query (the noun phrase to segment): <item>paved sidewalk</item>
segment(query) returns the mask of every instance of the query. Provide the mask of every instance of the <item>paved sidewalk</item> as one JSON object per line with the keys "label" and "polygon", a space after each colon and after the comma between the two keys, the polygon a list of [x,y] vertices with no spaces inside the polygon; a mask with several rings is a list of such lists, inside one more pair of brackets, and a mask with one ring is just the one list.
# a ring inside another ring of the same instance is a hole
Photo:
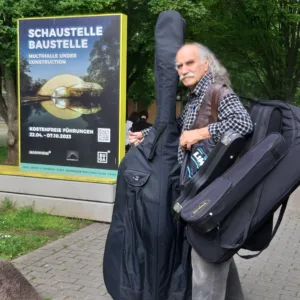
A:
{"label": "paved sidewalk", "polygon": [[110,300],[104,285],[102,273],[102,260],[107,233],[109,228],[108,224],[95,223],[91,225],[43,247],[19,258],[13,261],[15,265],[37,289],[42,296],[55,300],[79,299],[82,300]]}
{"label": "paved sidewalk", "polygon": [[[106,237],[110,225],[95,223],[89,226],[20,258],[16,259],[14,263],[38,290],[43,296],[55,300],[79,299],[84,300],[108,300],[112,299],[107,293],[103,280],[102,271],[102,260]],[[298,195],[294,195],[290,202],[281,227],[270,247],[257,258],[249,260],[236,259],[246,297],[246,300],[293,300],[300,299],[300,189]]]}

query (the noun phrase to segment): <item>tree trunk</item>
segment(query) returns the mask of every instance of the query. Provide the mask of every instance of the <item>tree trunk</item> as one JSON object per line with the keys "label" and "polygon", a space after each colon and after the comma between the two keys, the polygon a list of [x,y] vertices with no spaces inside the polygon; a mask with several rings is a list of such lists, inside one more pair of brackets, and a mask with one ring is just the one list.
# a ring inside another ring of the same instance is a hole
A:
{"label": "tree trunk", "polygon": [[5,97],[3,97],[2,85],[3,81],[3,66],[0,62],[0,115],[4,120],[7,125],[8,120],[7,117],[7,108],[6,104]]}
{"label": "tree trunk", "polygon": [[18,135],[18,111],[16,87],[15,78],[14,80],[13,72],[8,72],[11,70],[5,70],[4,74],[4,78],[7,95],[7,120],[8,132],[7,137],[8,155],[5,164],[12,164],[17,165],[19,162],[19,157],[18,144],[19,140]]}

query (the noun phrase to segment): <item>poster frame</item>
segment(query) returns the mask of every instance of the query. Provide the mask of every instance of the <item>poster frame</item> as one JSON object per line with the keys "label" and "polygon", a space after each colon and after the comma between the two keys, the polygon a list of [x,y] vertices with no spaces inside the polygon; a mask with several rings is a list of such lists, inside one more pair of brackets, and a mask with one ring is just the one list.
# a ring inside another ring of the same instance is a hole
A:
{"label": "poster frame", "polygon": [[[127,15],[120,13],[115,13],[113,14],[91,14],[77,15],[55,16],[42,17],[20,18],[17,19],[17,87],[18,109],[18,139],[19,143],[18,152],[18,164],[20,169],[21,157],[21,108],[20,85],[20,34],[19,36],[20,28],[20,21],[27,20],[59,19],[64,18],[72,18],[95,17],[116,16],[120,16],[120,55],[119,78],[119,113],[118,120],[119,118],[118,139],[118,160],[117,165],[119,166],[120,163],[125,154],[125,148],[126,108],[126,85],[127,63]],[[73,175],[65,175],[61,174],[37,172],[23,171],[18,170],[17,174],[23,173],[29,176],[43,178],[48,178],[64,180],[72,180],[86,182],[110,183],[115,183],[116,179],[98,177]]]}

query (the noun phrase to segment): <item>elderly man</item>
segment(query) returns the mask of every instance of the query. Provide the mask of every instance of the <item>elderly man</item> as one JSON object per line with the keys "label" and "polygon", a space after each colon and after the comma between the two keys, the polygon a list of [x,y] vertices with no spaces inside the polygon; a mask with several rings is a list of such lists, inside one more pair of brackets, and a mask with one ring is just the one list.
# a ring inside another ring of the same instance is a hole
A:
{"label": "elderly man", "polygon": [[[182,164],[185,151],[190,149],[192,145],[200,141],[211,137],[217,142],[226,131],[231,129],[243,135],[251,134],[253,126],[249,115],[239,100],[238,96],[233,93],[227,94],[220,102],[218,109],[218,121],[202,128],[191,129],[196,119],[206,92],[211,84],[216,83],[226,84],[229,88],[230,84],[229,76],[226,69],[221,64],[210,50],[201,44],[195,43],[189,43],[181,47],[178,52],[176,58],[176,66],[180,79],[184,85],[190,89],[190,93],[188,102],[183,111],[177,118],[178,127],[181,132],[180,143],[178,151],[178,163]],[[193,286],[192,292],[193,296],[193,300],[243,300],[244,298],[237,270],[233,259],[221,264],[213,264],[205,262],[193,249],[192,252]],[[129,133],[129,140],[132,145],[138,145],[144,138],[151,129],[149,128],[141,132]]]}

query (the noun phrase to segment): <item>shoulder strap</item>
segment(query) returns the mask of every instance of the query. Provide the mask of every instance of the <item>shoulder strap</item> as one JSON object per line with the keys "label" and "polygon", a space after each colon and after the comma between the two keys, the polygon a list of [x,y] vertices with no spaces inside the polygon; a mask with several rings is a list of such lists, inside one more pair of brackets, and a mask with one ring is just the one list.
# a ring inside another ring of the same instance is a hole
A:
{"label": "shoulder strap", "polygon": [[282,203],[281,207],[276,224],[275,225],[269,241],[268,245],[263,249],[257,253],[252,255],[240,255],[239,253],[235,253],[240,257],[245,259],[249,259],[254,258],[258,256],[262,253],[262,251],[266,249],[276,234],[279,227],[282,221],[287,205],[288,199],[286,201]]}
{"label": "shoulder strap", "polygon": [[219,96],[219,89],[218,89],[213,85],[214,86],[212,91],[211,98],[211,113],[212,121],[215,122],[217,121],[218,109],[218,107],[222,99],[216,96]]}
{"label": "shoulder strap", "polygon": [[225,96],[231,93],[233,93],[232,89],[227,86],[228,85],[222,84],[213,84],[210,86],[211,92],[210,91],[211,99],[211,120],[212,122],[216,122],[217,121],[218,109],[219,106],[221,101],[223,100]]}

